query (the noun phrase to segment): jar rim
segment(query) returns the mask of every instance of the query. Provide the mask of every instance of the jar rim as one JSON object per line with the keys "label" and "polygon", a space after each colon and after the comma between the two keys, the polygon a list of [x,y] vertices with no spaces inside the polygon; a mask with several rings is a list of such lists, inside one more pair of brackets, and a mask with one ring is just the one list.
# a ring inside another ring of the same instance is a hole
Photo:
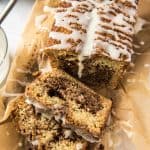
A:
{"label": "jar rim", "polygon": [[8,49],[8,40],[5,32],[1,26],[0,29],[1,30],[4,37],[5,44],[6,44],[4,52],[5,50],[5,52],[1,61],[0,60],[0,65],[2,65],[2,64],[5,59],[7,55]]}

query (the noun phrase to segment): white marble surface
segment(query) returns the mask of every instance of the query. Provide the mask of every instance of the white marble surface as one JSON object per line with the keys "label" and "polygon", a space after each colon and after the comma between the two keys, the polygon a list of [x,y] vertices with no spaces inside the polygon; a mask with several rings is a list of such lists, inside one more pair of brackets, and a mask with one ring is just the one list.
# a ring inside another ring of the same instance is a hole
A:
{"label": "white marble surface", "polygon": [[[8,47],[11,56],[12,58],[15,54],[16,48],[19,42],[21,35],[22,32],[26,23],[32,7],[35,0],[18,0],[16,4],[7,17],[2,24],[2,27],[5,31],[8,39],[9,49]],[[6,4],[7,4],[8,0],[0,0],[0,12],[2,11]]]}

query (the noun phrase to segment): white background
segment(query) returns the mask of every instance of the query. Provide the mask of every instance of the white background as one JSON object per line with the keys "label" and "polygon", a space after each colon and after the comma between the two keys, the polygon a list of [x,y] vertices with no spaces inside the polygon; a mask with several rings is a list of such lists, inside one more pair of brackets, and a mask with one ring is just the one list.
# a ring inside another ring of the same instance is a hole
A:
{"label": "white background", "polygon": [[[12,58],[15,54],[16,48],[19,42],[20,37],[26,23],[29,15],[31,11],[32,5],[33,7],[34,0],[18,0],[16,4],[7,17],[4,21],[1,26],[5,31],[8,39],[9,51]],[[0,0],[0,12],[2,11],[5,6],[8,2],[10,0]]]}

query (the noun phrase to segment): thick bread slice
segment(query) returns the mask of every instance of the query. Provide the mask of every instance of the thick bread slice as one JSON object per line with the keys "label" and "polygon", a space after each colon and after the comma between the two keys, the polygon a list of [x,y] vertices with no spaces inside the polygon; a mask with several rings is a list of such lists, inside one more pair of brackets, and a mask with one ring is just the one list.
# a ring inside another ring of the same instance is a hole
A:
{"label": "thick bread slice", "polygon": [[80,137],[79,137],[69,129],[62,128],[60,124],[55,121],[53,117],[49,116],[44,112],[42,112],[38,110],[32,105],[26,103],[25,101],[25,97],[19,97],[17,101],[15,110],[13,113],[13,120],[19,133],[23,136],[28,143],[30,143],[26,146],[31,148],[30,149],[42,150],[46,150],[50,149],[55,150],[77,150],[79,147],[79,150],[85,150],[86,146],[87,146],[87,142],[85,141]]}
{"label": "thick bread slice", "polygon": [[51,111],[53,115],[60,116],[60,120],[62,121],[64,126],[70,127],[76,131],[79,134],[86,138],[87,140],[92,141],[99,140],[100,138],[101,132],[104,126],[109,114],[111,107],[111,101],[97,94],[83,84],[73,78],[64,72],[53,68],[52,72],[46,73],[41,75],[26,88],[26,93],[27,101],[35,106],[40,108],[43,109]]}

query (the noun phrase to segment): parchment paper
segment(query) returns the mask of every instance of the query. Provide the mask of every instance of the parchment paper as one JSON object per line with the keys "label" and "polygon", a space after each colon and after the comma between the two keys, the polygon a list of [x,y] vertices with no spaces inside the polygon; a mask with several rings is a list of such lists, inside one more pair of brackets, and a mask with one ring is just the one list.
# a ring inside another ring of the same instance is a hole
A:
{"label": "parchment paper", "polygon": [[[115,121],[114,128],[106,134],[105,144],[108,146],[107,149],[122,150],[149,150],[150,148],[150,106],[150,61],[150,23],[146,22],[143,29],[136,35],[134,40],[135,42],[135,51],[133,68],[127,72],[125,81],[124,82],[124,86],[126,93],[121,90],[117,91],[114,100],[114,106],[112,111],[113,113],[112,117]],[[139,4],[139,16],[150,21],[150,0],[141,0]]]}
{"label": "parchment paper", "polygon": [[[131,70],[127,72],[123,84],[124,88],[112,91],[106,92],[106,96],[112,97],[113,103],[112,114],[109,119],[108,126],[106,129],[106,133],[104,137],[104,141],[105,149],[112,150],[149,150],[150,148],[150,86],[150,25],[147,24],[143,30],[138,33],[135,37],[135,49],[136,53],[133,57],[134,63]],[[23,92],[26,84],[30,83],[33,79],[32,72],[37,70],[36,63],[37,53],[40,48],[45,47],[48,43],[48,33],[44,32],[39,32],[35,27],[35,16],[43,14],[42,9],[44,5],[47,5],[51,2],[55,3],[55,0],[37,0],[34,5],[32,12],[25,29],[22,35],[22,40],[18,47],[17,53],[12,64],[8,79],[5,86],[1,91],[0,108],[0,114],[2,118],[5,108],[5,106],[10,100],[14,98],[13,96],[21,95]],[[4,125],[0,126],[0,149],[9,150],[17,149],[22,148],[21,139],[17,133],[11,122],[8,122]],[[139,4],[139,16],[148,20],[150,20],[150,0],[141,0]],[[43,22],[44,25],[50,29],[52,24],[53,17],[49,14],[47,15],[48,22]]]}

